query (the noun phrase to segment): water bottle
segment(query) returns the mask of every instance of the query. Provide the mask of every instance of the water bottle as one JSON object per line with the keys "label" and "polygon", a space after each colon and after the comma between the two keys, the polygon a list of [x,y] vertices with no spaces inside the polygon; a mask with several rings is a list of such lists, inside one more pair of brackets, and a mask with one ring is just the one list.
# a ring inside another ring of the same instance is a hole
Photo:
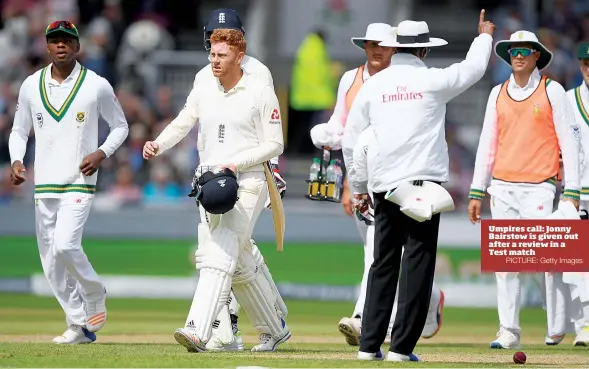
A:
{"label": "water bottle", "polygon": [[310,170],[308,185],[308,191],[307,196],[312,199],[316,199],[319,192],[319,185],[320,163],[320,158],[314,158]]}
{"label": "water bottle", "polygon": [[343,192],[343,171],[341,167],[341,161],[338,159],[336,162],[335,170],[336,172],[336,189],[334,198],[339,201],[341,201],[341,196]]}
{"label": "water bottle", "polygon": [[319,177],[320,167],[320,162],[319,158],[314,158],[313,161],[313,163],[310,168],[310,175],[309,180],[312,181],[318,181]]}
{"label": "water bottle", "polygon": [[331,200],[334,200],[337,188],[337,178],[336,161],[332,159],[326,169],[326,178],[327,192],[326,197]]}

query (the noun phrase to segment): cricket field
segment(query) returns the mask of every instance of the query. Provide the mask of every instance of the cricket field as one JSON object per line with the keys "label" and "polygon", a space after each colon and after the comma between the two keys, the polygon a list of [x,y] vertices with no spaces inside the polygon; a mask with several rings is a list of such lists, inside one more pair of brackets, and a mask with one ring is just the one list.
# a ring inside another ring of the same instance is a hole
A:
{"label": "cricket field", "polygon": [[[0,300],[0,367],[43,367],[64,368],[68,367],[87,368],[162,367],[227,368],[242,366],[304,368],[419,367],[507,367],[518,366],[512,362],[513,350],[489,350],[488,345],[496,330],[496,312],[490,309],[445,308],[442,330],[432,339],[420,341],[415,351],[425,362],[419,363],[362,362],[356,360],[357,347],[349,347],[337,330],[337,322],[341,317],[349,315],[353,307],[350,303],[287,301],[289,308],[288,323],[294,336],[274,353],[253,353],[246,351],[256,343],[256,336],[245,315],[241,317],[240,324],[247,350],[239,353],[189,353],[174,341],[173,331],[183,325],[190,304],[188,300],[109,299],[108,304],[109,320],[98,334],[95,344],[67,346],[51,344],[51,339],[65,329],[63,314],[55,299],[28,295],[2,294]],[[541,309],[527,309],[522,312],[522,349],[527,355],[526,367],[586,367],[589,362],[589,347],[571,347],[572,337],[568,337],[557,347],[548,347],[543,344],[545,329],[545,315]]]}
{"label": "cricket field", "polygon": [[[339,318],[352,314],[353,302],[287,300],[289,311],[287,321],[293,336],[274,353],[252,353],[248,351],[257,341],[257,335],[242,311],[240,325],[247,351],[236,353],[189,353],[174,341],[173,334],[175,329],[183,326],[191,301],[187,299],[165,299],[111,298],[107,299],[108,321],[93,344],[72,346],[54,345],[50,341],[66,329],[63,312],[54,298],[29,294],[0,294],[0,368],[15,367],[89,368],[93,367],[112,368],[149,367],[234,368],[240,366],[300,368],[423,367],[519,367],[512,360],[513,350],[490,350],[489,345],[497,331],[497,314],[496,309],[445,307],[442,328],[434,338],[420,341],[415,351],[425,362],[419,363],[364,362],[356,360],[357,347],[348,346],[337,328]],[[135,240],[110,240],[86,239],[83,246],[94,266],[101,275],[143,275],[148,271],[153,275],[186,277],[194,274],[194,267],[188,262],[192,241]],[[362,265],[362,248],[333,244],[286,244],[284,254],[275,253],[273,244],[259,244],[275,279],[279,282],[294,281],[304,283],[319,281],[323,283],[342,284],[359,283]],[[545,346],[546,316],[543,310],[527,308],[521,314],[523,352],[527,355],[526,368],[589,367],[589,347],[572,347],[573,336],[567,336],[559,346]],[[34,237],[0,237],[0,278],[24,277],[42,272]],[[454,263],[477,261],[478,251],[467,250],[451,256]]]}

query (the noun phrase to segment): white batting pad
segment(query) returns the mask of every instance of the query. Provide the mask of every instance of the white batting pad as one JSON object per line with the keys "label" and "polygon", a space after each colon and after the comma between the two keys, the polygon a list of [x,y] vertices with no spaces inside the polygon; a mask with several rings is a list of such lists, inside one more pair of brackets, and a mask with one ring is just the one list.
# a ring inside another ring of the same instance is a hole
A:
{"label": "white batting pad", "polygon": [[252,248],[252,254],[257,265],[261,270],[264,276],[267,280],[271,288],[274,292],[276,297],[276,303],[279,310],[279,313],[282,318],[286,318],[288,311],[285,303],[281,296],[279,291],[272,277],[261,253],[254,241],[250,239]]}
{"label": "white batting pad", "polygon": [[214,333],[219,339],[222,343],[227,344],[231,344],[233,340],[233,331],[231,326],[231,322],[229,308],[227,303],[222,308],[216,319],[213,324],[213,329]]}
{"label": "white batting pad", "polygon": [[185,326],[195,330],[196,335],[206,343],[210,339],[213,323],[228,299],[231,287],[231,277],[235,270],[239,248],[237,235],[230,230],[223,228],[216,228],[205,242],[199,242],[199,246],[195,255],[196,267],[199,271],[199,278],[192,305]]}
{"label": "white batting pad", "polygon": [[239,303],[236,298],[233,292],[234,291],[232,291],[229,298],[228,308],[229,310],[229,314],[232,314],[238,316],[238,314],[240,307]]}
{"label": "white batting pad", "polygon": [[233,290],[235,295],[248,316],[256,328],[263,333],[267,333],[275,337],[281,336],[282,328],[282,322],[279,316],[276,306],[276,295],[270,286],[266,278],[260,268],[258,268],[252,253],[251,248],[246,246],[241,250],[237,263],[237,267],[233,277]]}

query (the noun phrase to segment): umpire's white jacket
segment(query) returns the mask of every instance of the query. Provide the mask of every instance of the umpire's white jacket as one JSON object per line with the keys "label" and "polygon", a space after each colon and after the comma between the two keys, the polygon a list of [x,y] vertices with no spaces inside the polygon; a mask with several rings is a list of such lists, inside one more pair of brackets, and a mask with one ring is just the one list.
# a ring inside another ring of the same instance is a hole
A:
{"label": "umpire's white jacket", "polygon": [[423,61],[413,55],[401,53],[393,55],[390,67],[378,73],[368,80],[360,90],[351,108],[345,127],[342,148],[346,167],[349,171],[349,180],[354,193],[368,193],[367,186],[356,178],[354,166],[353,151],[361,132],[371,125],[374,130],[376,147],[378,154],[375,158],[374,171],[371,175],[369,187],[376,193],[384,192],[396,188],[400,183],[418,179],[445,182],[449,180],[449,163],[447,146],[444,134],[446,103],[473,85],[482,78],[486,70],[492,50],[492,37],[487,34],[482,34],[475,38],[464,61],[443,69],[427,68]]}

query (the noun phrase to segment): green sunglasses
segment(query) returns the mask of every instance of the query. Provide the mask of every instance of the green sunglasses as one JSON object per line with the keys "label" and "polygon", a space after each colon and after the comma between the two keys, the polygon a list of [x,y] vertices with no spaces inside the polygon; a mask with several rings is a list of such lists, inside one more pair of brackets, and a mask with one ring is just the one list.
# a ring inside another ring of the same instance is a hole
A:
{"label": "green sunglasses", "polygon": [[536,50],[528,48],[512,48],[508,50],[508,51],[511,57],[517,57],[518,55],[519,54],[525,57],[532,55]]}

